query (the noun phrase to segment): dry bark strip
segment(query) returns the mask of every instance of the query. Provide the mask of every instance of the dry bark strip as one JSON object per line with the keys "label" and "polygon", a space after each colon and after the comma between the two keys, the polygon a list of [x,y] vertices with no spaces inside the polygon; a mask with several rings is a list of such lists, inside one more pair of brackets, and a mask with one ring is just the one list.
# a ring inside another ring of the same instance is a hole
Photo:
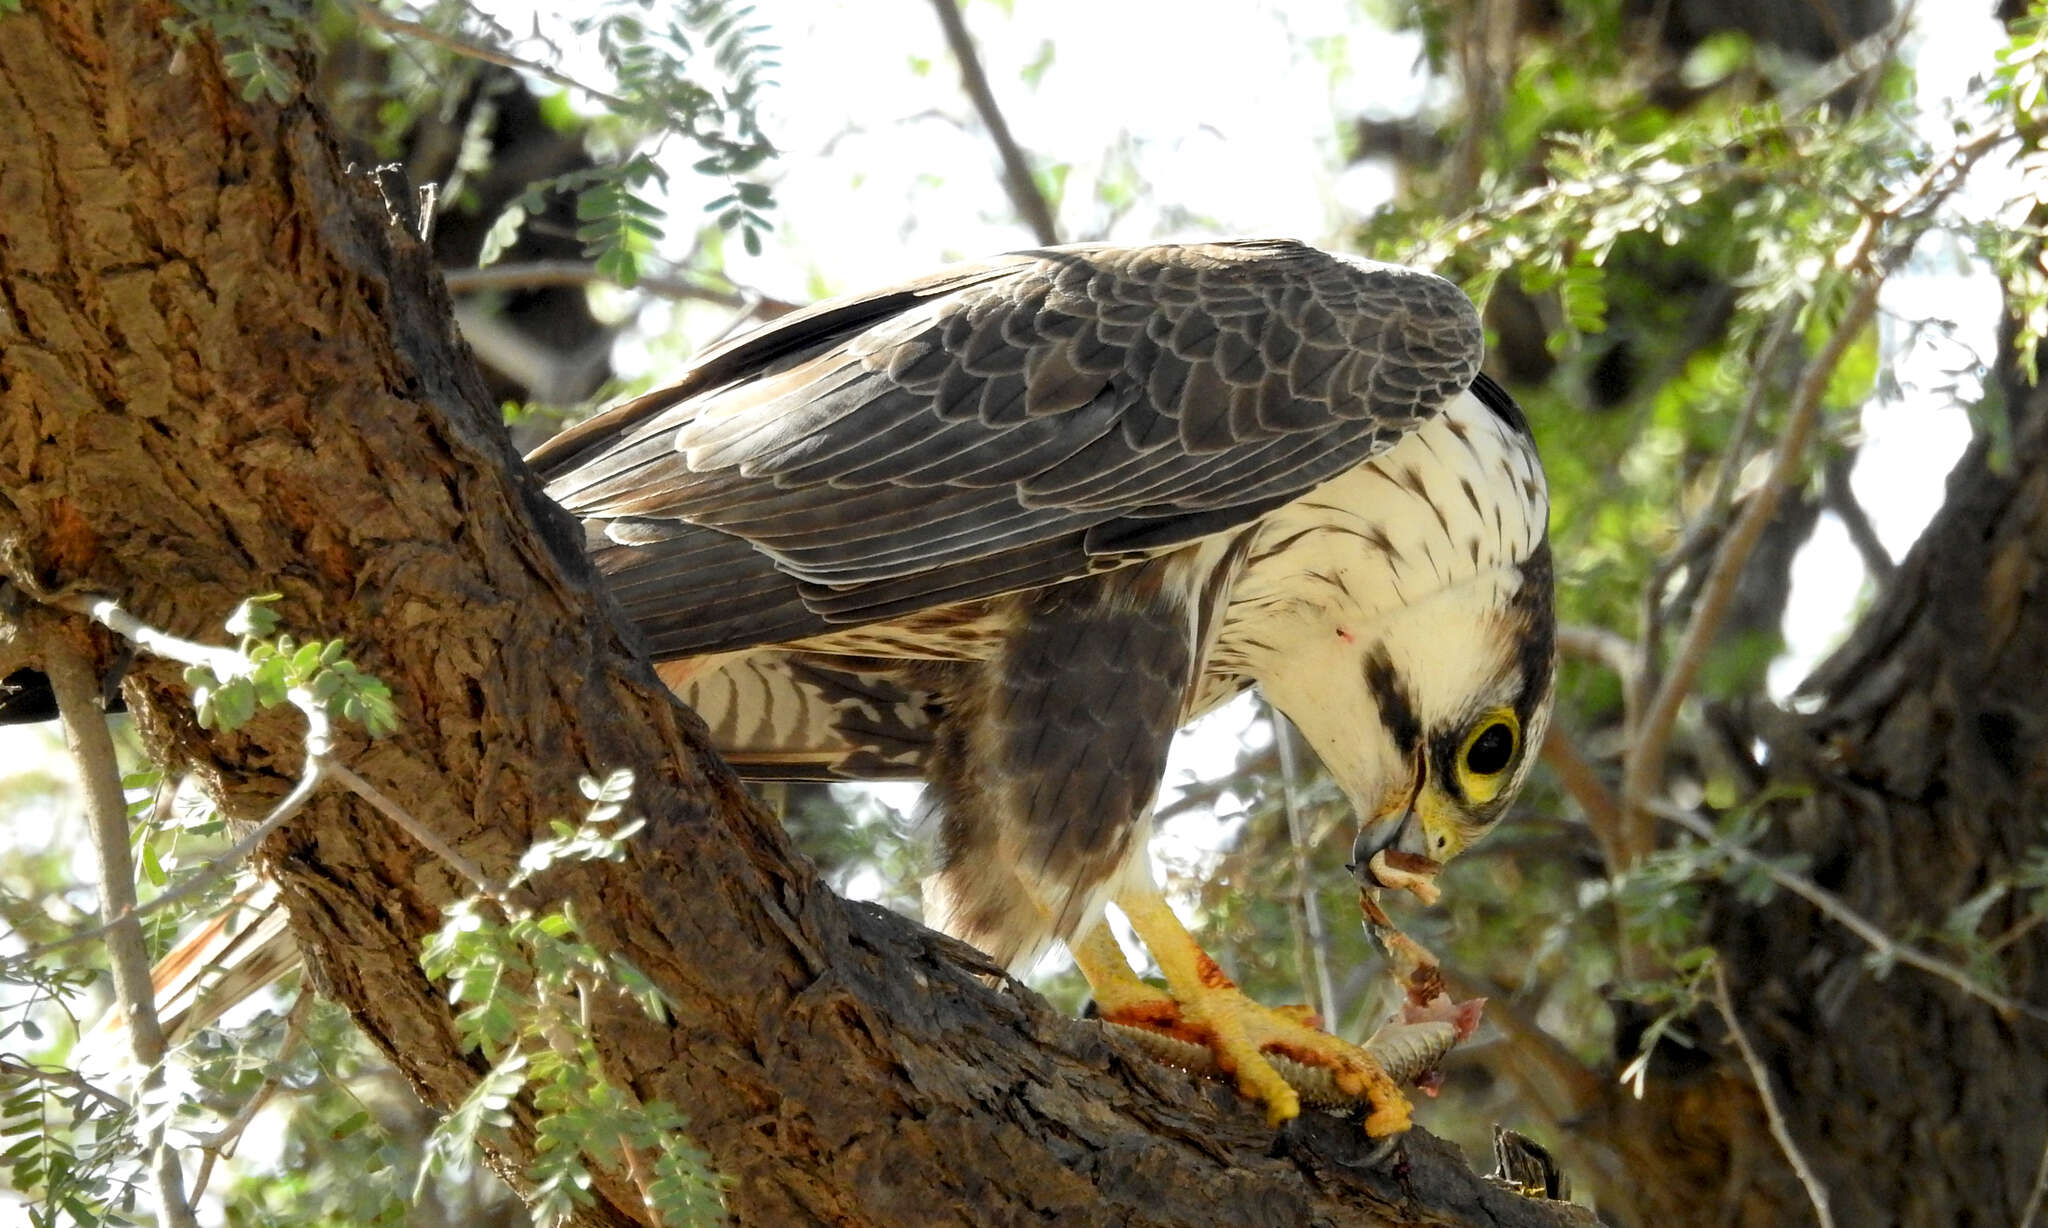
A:
{"label": "dry bark strip", "polygon": [[[0,21],[0,568],[15,592],[96,591],[170,632],[210,639],[238,599],[273,589],[293,631],[341,638],[400,695],[403,732],[336,752],[471,858],[500,871],[549,819],[581,813],[576,778],[630,767],[649,826],[624,863],[560,868],[541,889],[573,904],[594,940],[645,970],[678,1004],[672,1026],[600,1006],[594,1036],[614,1076],[641,1094],[681,1104],[730,1187],[732,1213],[751,1224],[1562,1224],[1591,1222],[1575,1209],[1525,1200],[1474,1177],[1448,1146],[1418,1131],[1394,1165],[1368,1169],[1356,1125],[1311,1117],[1277,1144],[1255,1110],[1225,1089],[1155,1065],[986,971],[972,952],[890,915],[835,899],[711,752],[695,719],[671,703],[632,648],[566,517],[544,500],[505,439],[420,244],[313,107],[245,104],[202,44],[178,49],[162,31],[165,5],[108,0],[99,5],[39,3]],[[447,1002],[414,959],[456,877],[360,802],[325,793],[262,847],[320,986],[343,1004],[429,1103],[453,1104],[478,1074],[457,1046]],[[258,815],[300,769],[297,721],[265,718],[225,738],[197,729],[175,668],[144,662],[127,695],[153,753],[197,765],[231,814]],[[642,1222],[631,1184],[609,1172],[586,1223]],[[493,1159],[516,1182],[527,1142],[515,1137]]]}

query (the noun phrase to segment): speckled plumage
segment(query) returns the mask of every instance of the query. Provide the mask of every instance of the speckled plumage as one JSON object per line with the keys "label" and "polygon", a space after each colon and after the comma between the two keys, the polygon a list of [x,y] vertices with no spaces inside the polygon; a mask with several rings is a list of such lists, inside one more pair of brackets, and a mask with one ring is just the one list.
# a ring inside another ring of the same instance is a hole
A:
{"label": "speckled plumage", "polygon": [[[532,457],[556,499],[585,520],[593,554],[669,677],[742,771],[759,776],[922,776],[941,836],[932,917],[1008,961],[1089,926],[1115,888],[1144,876],[1145,820],[1174,728],[1255,680],[1297,722],[1368,817],[1418,778],[1467,711],[1515,710],[1527,742],[1539,737],[1549,695],[1550,587],[1541,471],[1519,410],[1479,374],[1479,320],[1459,290],[1427,274],[1264,241],[1131,248],[1081,247],[1019,253],[794,315],[711,354],[681,382],[571,429]],[[1464,817],[1490,823],[1528,767],[1518,749],[1511,785]],[[1413,746],[1385,724],[1402,704],[1413,709]]]}

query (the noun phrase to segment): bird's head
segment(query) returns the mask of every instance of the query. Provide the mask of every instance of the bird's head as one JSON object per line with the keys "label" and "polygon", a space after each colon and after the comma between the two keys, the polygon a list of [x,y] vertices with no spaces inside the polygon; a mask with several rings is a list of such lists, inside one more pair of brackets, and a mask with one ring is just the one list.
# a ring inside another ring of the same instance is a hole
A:
{"label": "bird's head", "polygon": [[1326,653],[1308,653],[1264,682],[1268,696],[1297,725],[1348,795],[1361,819],[1352,854],[1354,871],[1366,885],[1409,887],[1426,900],[1434,898],[1433,876],[1451,859],[1495,829],[1532,768],[1550,716],[1554,667],[1554,620],[1548,543],[1523,562],[1493,569],[1359,626],[1336,626]]}

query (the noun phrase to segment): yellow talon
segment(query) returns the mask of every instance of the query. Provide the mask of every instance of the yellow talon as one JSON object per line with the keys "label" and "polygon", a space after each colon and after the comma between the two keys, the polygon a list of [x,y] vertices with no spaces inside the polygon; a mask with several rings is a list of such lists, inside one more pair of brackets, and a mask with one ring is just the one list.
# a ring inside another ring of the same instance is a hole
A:
{"label": "yellow talon", "polygon": [[1160,965],[1169,986],[1165,992],[1141,980],[1131,970],[1106,925],[1098,926],[1074,945],[1075,960],[1091,985],[1100,1013],[1105,1020],[1142,1027],[1207,1047],[1221,1070],[1233,1075],[1240,1092],[1264,1105],[1269,1124],[1276,1126],[1300,1114],[1300,1096],[1267,1058],[1273,1053],[1303,1065],[1327,1069],[1339,1090],[1370,1102],[1365,1128],[1372,1137],[1385,1137],[1409,1128],[1411,1107],[1395,1083],[1367,1052],[1316,1028],[1315,1013],[1301,1005],[1267,1008],[1246,997],[1197,944],[1156,891],[1127,891],[1116,897],[1118,905]]}

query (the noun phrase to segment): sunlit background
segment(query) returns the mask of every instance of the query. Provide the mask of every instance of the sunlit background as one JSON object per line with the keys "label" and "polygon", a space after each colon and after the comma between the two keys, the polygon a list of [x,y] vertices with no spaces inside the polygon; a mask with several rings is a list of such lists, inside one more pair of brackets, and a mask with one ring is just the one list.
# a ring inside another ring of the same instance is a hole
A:
{"label": "sunlit background", "polygon": [[[1232,1],[1019,0],[966,6],[988,76],[1017,141],[1040,164],[1065,168],[1043,179],[1063,240],[1138,242],[1168,237],[1286,235],[1339,247],[1351,226],[1394,197],[1398,169],[1388,160],[1348,164],[1336,116],[1405,116],[1444,102],[1447,86],[1428,72],[1419,35],[1374,29],[1350,0],[1310,0],[1257,9]],[[763,173],[776,188],[775,229],[758,257],[728,246],[724,268],[737,285],[795,302],[874,287],[958,259],[1034,245],[1003,187],[995,152],[967,97],[930,6],[920,1],[843,0],[764,7],[759,16],[782,61],[761,122],[782,153]],[[1990,274],[1957,247],[1928,243],[1881,298],[1884,383],[1861,417],[1865,438],[1851,481],[1886,550],[1900,559],[1942,501],[1946,474],[1971,435],[1964,410],[1993,346],[1998,301]],[[1770,692],[1789,703],[1800,678],[1839,640],[1871,592],[1862,559],[1835,513],[1825,511],[1794,565],[1783,652],[1770,667]],[[71,767],[49,728],[0,728],[4,837],[19,857],[69,859],[72,877],[88,882],[92,869],[70,796]],[[612,360],[626,388],[668,381],[698,348],[736,326],[731,309],[603,287],[591,291],[601,311],[629,322]],[[1929,117],[1937,125],[1945,100],[1962,98],[2004,34],[1988,17],[1925,4],[1904,45]],[[1246,696],[1200,722],[1176,742],[1160,807],[1171,808],[1188,787],[1217,780],[1273,736],[1255,697]],[[1236,839],[1244,798],[1228,789],[1166,824],[1154,855],[1182,877],[1210,867]],[[604,69],[541,5],[485,4],[508,29],[539,33],[524,49],[574,75],[601,81]],[[689,171],[693,151],[673,149],[666,202],[676,220],[659,255],[681,268],[700,238],[690,221],[715,189]],[[854,897],[886,899],[902,889],[872,868],[858,868],[839,884]],[[1968,213],[2013,194],[1990,173],[1949,207]],[[870,795],[901,816],[915,807],[915,786],[877,786]],[[1066,961],[1056,952],[1040,972],[1054,976]],[[261,1139],[252,1137],[247,1156],[261,1164]]]}

